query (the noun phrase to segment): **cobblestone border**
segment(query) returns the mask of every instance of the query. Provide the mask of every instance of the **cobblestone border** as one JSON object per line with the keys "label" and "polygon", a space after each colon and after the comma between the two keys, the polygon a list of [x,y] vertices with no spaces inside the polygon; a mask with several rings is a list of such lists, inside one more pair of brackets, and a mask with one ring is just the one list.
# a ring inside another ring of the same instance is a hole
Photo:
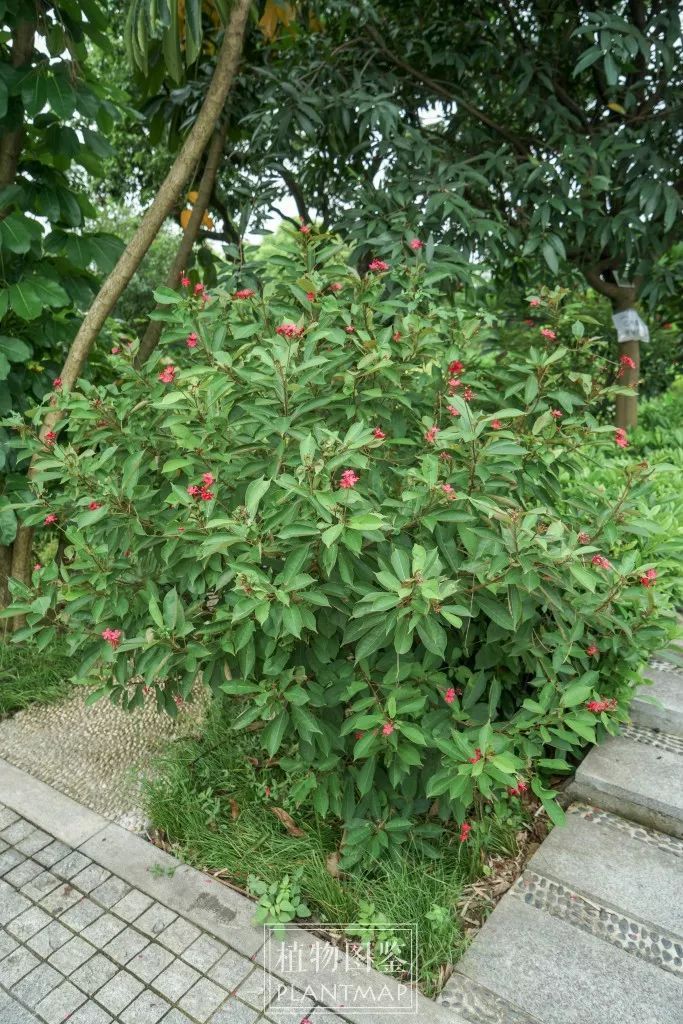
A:
{"label": "cobblestone border", "polygon": [[527,869],[511,890],[512,895],[527,904],[551,914],[592,935],[624,950],[679,977],[683,977],[683,938],[634,920],[583,896],[572,889],[554,880]]}
{"label": "cobblestone border", "polygon": [[622,728],[621,735],[642,744],[646,744],[676,754],[683,754],[683,738],[666,733],[658,730],[636,725],[629,725]]}
{"label": "cobblestone border", "polygon": [[587,804],[579,803],[573,803],[568,809],[567,813],[577,815],[601,826],[625,833],[631,837],[645,844],[654,846],[679,858],[683,858],[683,841],[673,836],[652,830],[624,819],[615,814]]}
{"label": "cobblestone border", "polygon": [[438,998],[439,1003],[456,1009],[469,1024],[539,1024],[538,1019],[517,1008],[498,995],[461,974],[456,970]]}

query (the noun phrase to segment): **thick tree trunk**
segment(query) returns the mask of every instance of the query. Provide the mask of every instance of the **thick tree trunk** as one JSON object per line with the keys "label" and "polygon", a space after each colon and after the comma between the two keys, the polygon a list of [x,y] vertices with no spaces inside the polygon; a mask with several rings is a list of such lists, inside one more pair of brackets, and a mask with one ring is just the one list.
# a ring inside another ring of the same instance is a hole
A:
{"label": "thick tree trunk", "polygon": [[[168,288],[177,288],[180,275],[186,267],[201,226],[204,215],[208,207],[223,152],[227,126],[225,122],[214,133],[208,148],[205,166],[190,219],[187,224],[177,252],[165,283]],[[158,344],[163,328],[163,321],[151,320],[142,339],[135,361],[138,368],[147,360]]]}
{"label": "thick tree trunk", "polygon": [[[17,23],[12,38],[12,55],[11,59],[12,67],[18,70],[29,64],[33,53],[37,23],[37,14],[35,6],[26,3],[26,19]],[[0,187],[5,187],[14,182],[24,142],[24,126],[22,117],[21,123],[14,129],[4,134],[0,139]],[[5,215],[6,211],[2,210],[0,214],[0,219]]]}
{"label": "thick tree trunk", "polygon": [[[85,317],[71,345],[60,374],[63,391],[69,391],[78,379],[91,349],[106,319],[139,265],[193,172],[222,113],[240,61],[247,21],[252,0],[234,0],[229,20],[210,85],[195,123],[152,203],[141,219],[138,229],[99,291]],[[15,543],[22,560],[12,557],[12,575],[22,579],[30,576],[32,529],[20,526]],[[60,418],[58,410],[50,410],[42,425],[40,435],[43,439]]]}

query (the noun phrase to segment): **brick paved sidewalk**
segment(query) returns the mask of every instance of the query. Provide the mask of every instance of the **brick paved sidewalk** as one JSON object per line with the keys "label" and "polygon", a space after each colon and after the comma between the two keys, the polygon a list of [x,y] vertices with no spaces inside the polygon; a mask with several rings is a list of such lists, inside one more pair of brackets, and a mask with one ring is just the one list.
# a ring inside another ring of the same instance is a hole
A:
{"label": "brick paved sidewalk", "polygon": [[[202,1024],[300,1024],[303,1018],[314,1024],[382,1024],[409,1019],[429,1020],[431,1024],[463,1024],[454,1010],[441,1007],[353,960],[350,968],[342,952],[297,927],[282,942],[252,923],[254,905],[248,899],[179,861],[0,759],[0,912],[0,1024]],[[339,1000],[340,978],[353,990],[365,993],[372,987],[381,995],[373,1010],[353,999]]]}

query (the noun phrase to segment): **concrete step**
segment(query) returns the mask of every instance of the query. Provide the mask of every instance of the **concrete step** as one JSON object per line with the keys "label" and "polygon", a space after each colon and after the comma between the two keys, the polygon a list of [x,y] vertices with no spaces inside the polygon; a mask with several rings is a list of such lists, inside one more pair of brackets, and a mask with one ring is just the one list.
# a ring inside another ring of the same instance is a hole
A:
{"label": "concrete step", "polygon": [[[631,713],[634,724],[648,728],[661,730],[667,734],[683,737],[683,671],[668,662],[652,661],[644,672],[644,677],[652,681],[652,685],[639,688],[631,706]],[[659,703],[654,703],[649,698],[655,698]]]}
{"label": "concrete step", "polygon": [[510,893],[505,896],[481,930],[442,993],[441,1000],[455,1007],[470,1024],[535,1024],[622,1024],[626,1021],[638,1021],[649,1024],[681,1024],[681,979],[675,966],[647,959],[639,948],[642,942],[651,949],[650,932],[628,915],[627,927],[638,926],[638,938],[633,940],[619,930],[621,915],[535,873],[527,871]]}
{"label": "concrete step", "polygon": [[619,737],[610,738],[592,749],[577,770],[575,778],[568,791],[573,800],[582,801],[614,813],[650,828],[683,839],[683,738],[639,726],[626,727]]}

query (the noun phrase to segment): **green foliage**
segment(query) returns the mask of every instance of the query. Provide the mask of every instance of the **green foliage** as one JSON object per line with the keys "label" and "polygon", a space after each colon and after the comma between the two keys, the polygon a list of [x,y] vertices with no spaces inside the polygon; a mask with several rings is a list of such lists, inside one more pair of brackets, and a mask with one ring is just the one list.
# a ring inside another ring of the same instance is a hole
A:
{"label": "green foliage", "polygon": [[[61,625],[83,660],[79,676],[96,684],[92,699],[104,696],[133,709],[153,687],[159,707],[177,714],[175,697],[187,697],[199,672],[207,686],[231,695],[235,730],[258,726],[262,749],[290,775],[292,799],[345,823],[343,866],[398,853],[410,838],[427,853],[442,830],[459,826],[471,811],[503,813],[512,792],[529,785],[555,821],[562,819],[548,778],[566,772],[584,744],[617,732],[647,653],[665,646],[674,626],[665,598],[678,562],[659,523],[641,520],[639,503],[650,473],[637,463],[627,466],[620,495],[571,489],[570,483],[614,445],[613,429],[600,424],[591,409],[614,396],[619,383],[604,385],[579,366],[589,339],[573,329],[509,350],[503,358],[481,352],[475,341],[479,324],[438,294],[441,270],[429,251],[413,253],[389,273],[379,264],[362,279],[338,261],[336,243],[300,232],[295,254],[272,255],[254,296],[156,293],[166,308],[166,359],[139,372],[121,355],[117,382],[99,387],[89,383],[57,400],[65,418],[61,436],[40,447],[33,429],[20,425],[19,456],[35,453],[34,501],[22,511],[29,526],[55,522],[66,543],[66,564],[41,571],[30,588],[13,583],[13,613],[28,616],[22,637],[37,636],[46,647]],[[656,586],[643,574],[656,567]]]}
{"label": "green foliage", "polygon": [[30,645],[17,645],[0,641],[0,718],[35,704],[49,704],[59,702],[69,695],[73,689],[70,679],[77,667],[76,661],[67,654],[63,642],[57,642],[49,652],[41,651]]}
{"label": "green foliage", "polygon": [[284,937],[285,929],[281,926],[295,920],[310,917],[310,910],[301,898],[301,881],[303,874],[303,868],[299,868],[292,877],[285,875],[278,881],[270,884],[253,875],[248,875],[247,886],[250,894],[258,898],[257,909],[254,919],[255,923],[271,925],[276,936]]}

